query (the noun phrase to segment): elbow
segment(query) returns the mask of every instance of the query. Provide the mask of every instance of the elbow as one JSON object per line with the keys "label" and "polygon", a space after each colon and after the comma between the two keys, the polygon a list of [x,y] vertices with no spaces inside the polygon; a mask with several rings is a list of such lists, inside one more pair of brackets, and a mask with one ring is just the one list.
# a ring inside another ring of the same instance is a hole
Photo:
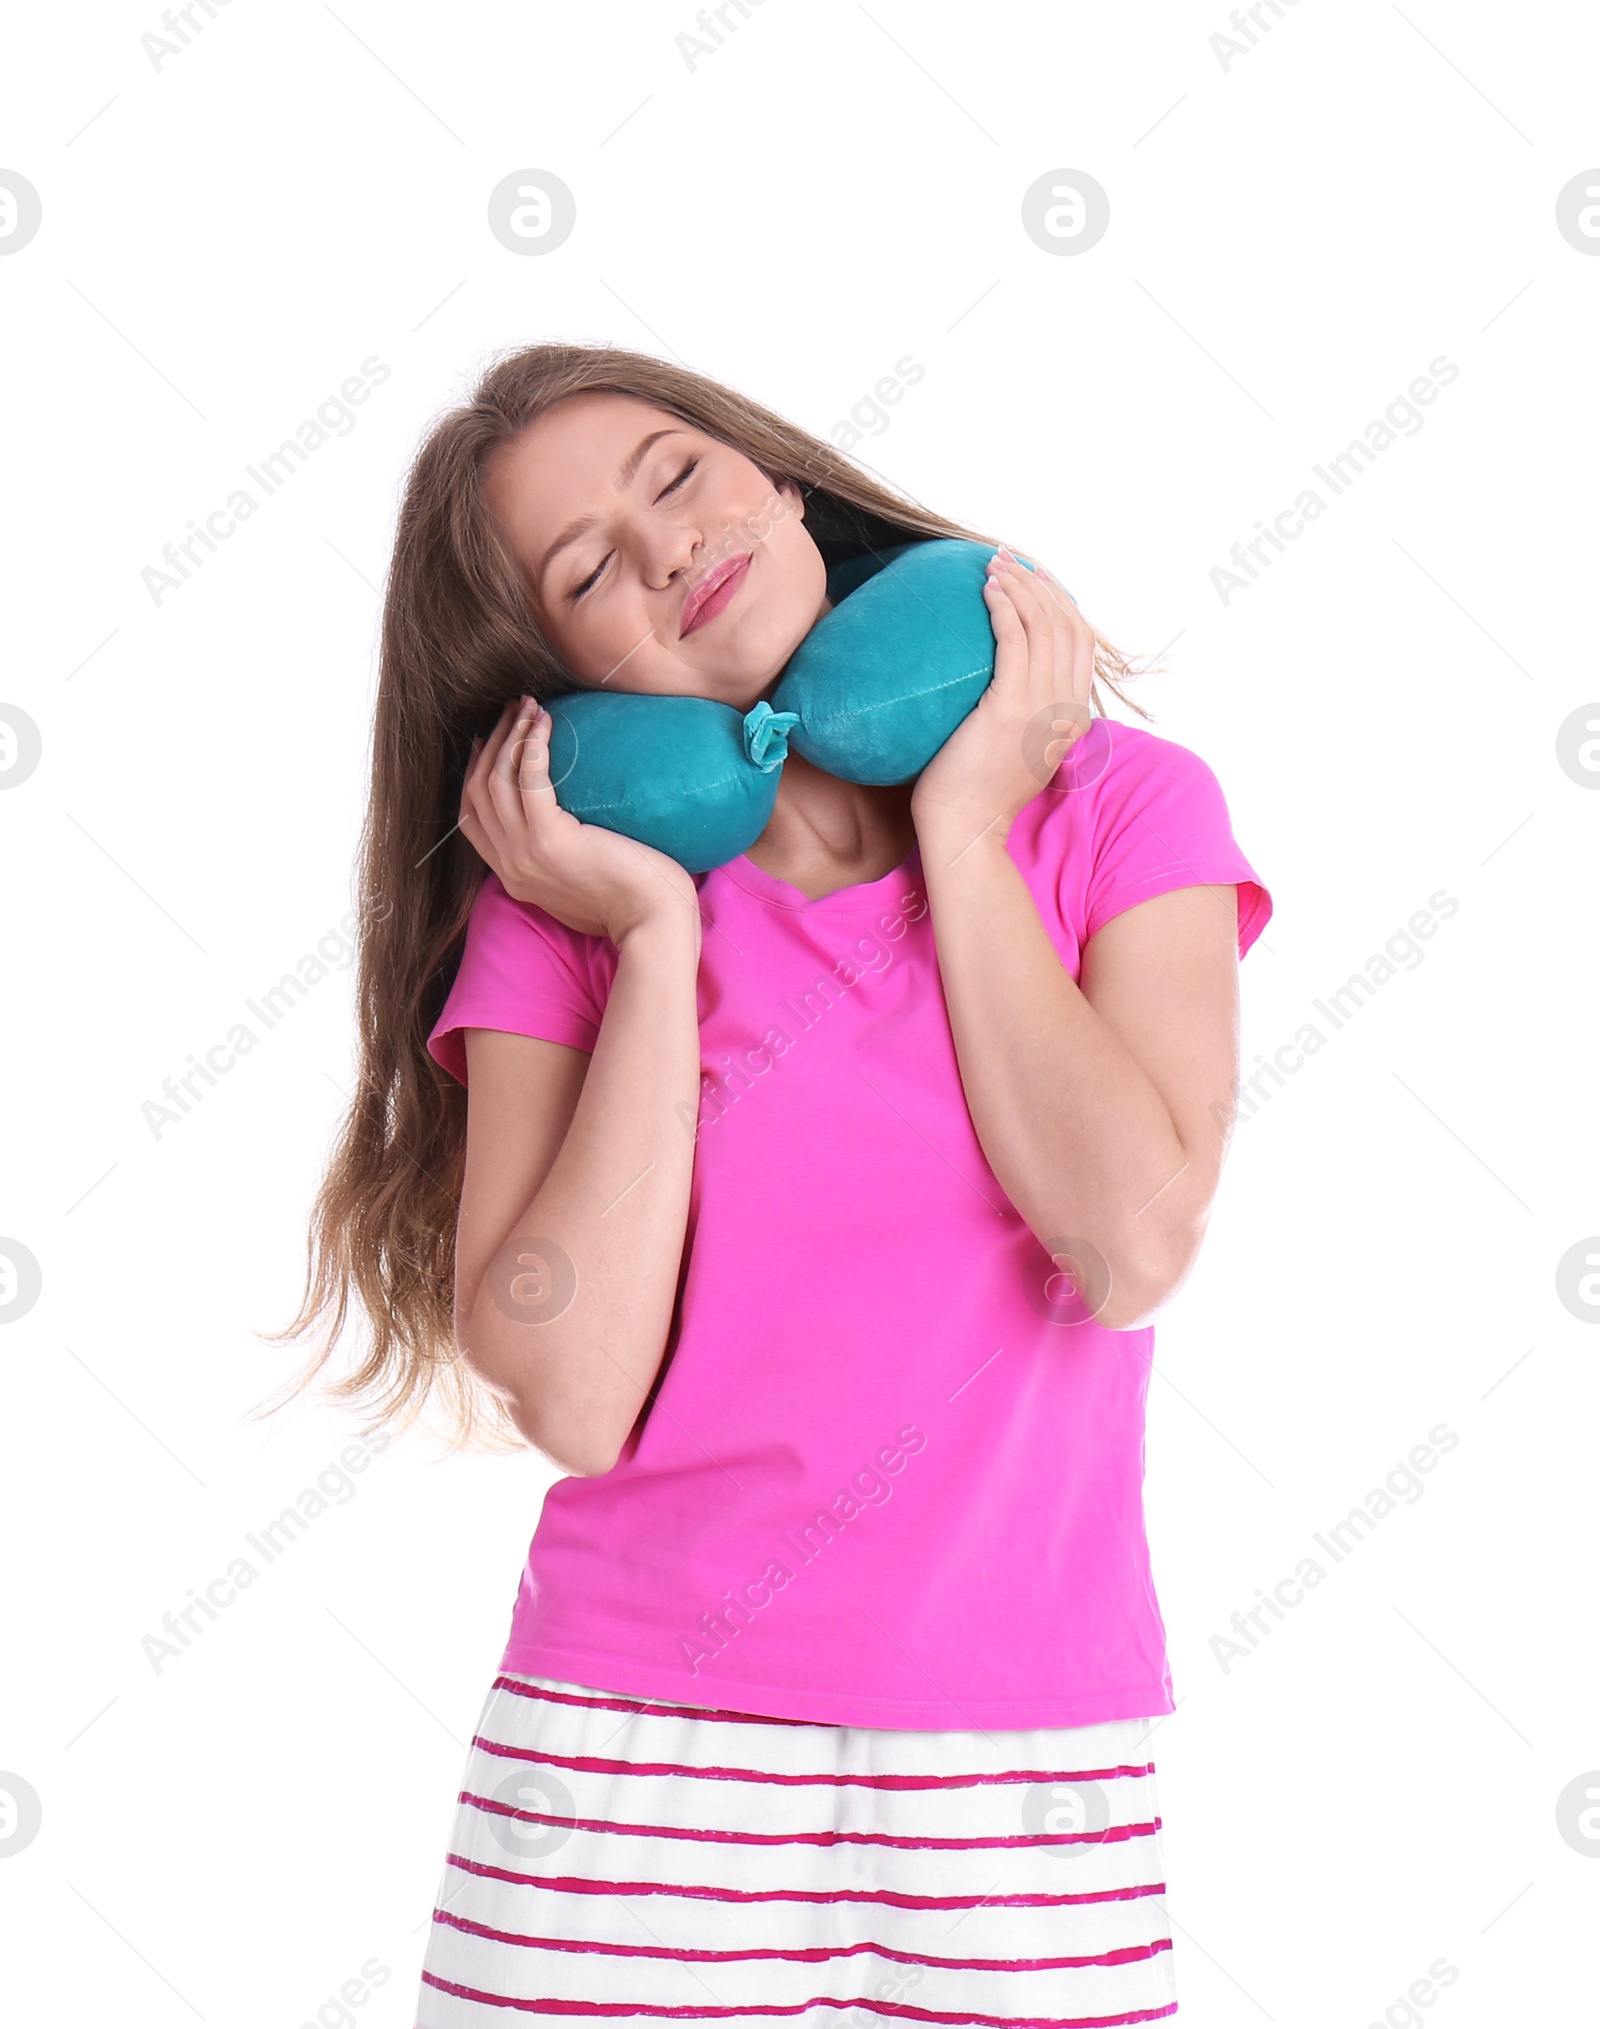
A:
{"label": "elbow", "polygon": [[[1092,1322],[1109,1331],[1130,1331],[1146,1327],[1187,1278],[1198,1253],[1200,1234],[1186,1233],[1159,1236],[1143,1233],[1121,1235],[1121,1244],[1110,1246],[1105,1254],[1095,1249],[1068,1270],[1077,1284]],[[1054,1258],[1060,1263],[1069,1258],[1058,1252]]]}
{"label": "elbow", "polygon": [[1171,1293],[1170,1289],[1147,1285],[1136,1291],[1118,1290],[1108,1297],[1104,1305],[1094,1313],[1094,1322],[1106,1330],[1119,1332],[1139,1329],[1150,1323]]}
{"label": "elbow", "polygon": [[610,1472],[618,1462],[622,1447],[620,1442],[613,1443],[593,1433],[580,1430],[548,1430],[522,1425],[532,1444],[568,1477],[600,1477]]}
{"label": "elbow", "polygon": [[1168,1253],[1145,1254],[1130,1248],[1121,1255],[1103,1306],[1096,1314],[1096,1321],[1109,1330],[1126,1331],[1145,1328],[1185,1279],[1189,1264]]}
{"label": "elbow", "polygon": [[565,1475],[572,1477],[600,1477],[610,1472],[618,1462],[627,1434],[605,1427],[592,1418],[562,1410],[549,1402],[531,1402],[517,1396],[508,1397],[509,1413],[526,1440]]}
{"label": "elbow", "polygon": [[575,1404],[564,1404],[547,1393],[531,1396],[522,1377],[509,1375],[480,1349],[475,1353],[458,1327],[457,1346],[462,1363],[482,1386],[500,1400],[514,1426],[526,1441],[567,1477],[600,1477],[614,1469],[629,1431],[617,1431],[608,1421]]}

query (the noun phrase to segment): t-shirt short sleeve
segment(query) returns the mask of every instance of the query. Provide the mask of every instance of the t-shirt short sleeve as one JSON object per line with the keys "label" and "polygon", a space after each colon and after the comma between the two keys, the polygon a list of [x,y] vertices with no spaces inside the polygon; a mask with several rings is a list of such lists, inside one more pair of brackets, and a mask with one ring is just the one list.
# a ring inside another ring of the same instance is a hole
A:
{"label": "t-shirt short sleeve", "polygon": [[592,1052],[598,1035],[604,1000],[597,990],[588,948],[602,941],[576,933],[539,908],[511,897],[495,874],[489,872],[475,900],[456,977],[426,1044],[431,1057],[463,1085],[468,1083],[464,1031],[475,1026],[542,1038]]}
{"label": "t-shirt short sleeve", "polygon": [[1237,885],[1238,952],[1242,958],[1272,917],[1272,897],[1237,844],[1223,790],[1209,765],[1194,751],[1141,729],[1103,720],[1110,742],[1106,765],[1093,786],[1093,824],[1091,858],[1085,894],[1085,941],[1116,915],[1163,892],[1194,885]]}

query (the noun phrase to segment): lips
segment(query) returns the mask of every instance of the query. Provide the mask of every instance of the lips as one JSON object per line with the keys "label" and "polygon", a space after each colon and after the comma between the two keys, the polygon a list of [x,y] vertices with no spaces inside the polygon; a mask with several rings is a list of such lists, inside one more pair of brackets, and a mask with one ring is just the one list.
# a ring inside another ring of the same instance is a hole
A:
{"label": "lips", "polygon": [[693,586],[686,597],[680,621],[680,639],[712,619],[730,603],[749,566],[751,556],[747,553],[718,564]]}

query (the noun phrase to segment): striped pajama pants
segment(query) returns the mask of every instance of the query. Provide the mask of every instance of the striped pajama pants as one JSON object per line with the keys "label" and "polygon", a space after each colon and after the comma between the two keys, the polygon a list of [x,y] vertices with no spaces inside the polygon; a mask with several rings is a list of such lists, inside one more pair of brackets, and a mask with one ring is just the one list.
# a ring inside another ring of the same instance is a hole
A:
{"label": "striped pajama pants", "polygon": [[1176,2014],[1155,1779],[1144,1718],[1030,1731],[921,1731],[790,1721],[632,1698],[544,1678],[501,1673],[491,1687],[469,1755],[423,1965],[415,2029],[480,2029],[519,2022],[788,2022],[810,2029],[880,2029],[900,2023],[975,2029],[1108,2029]]}

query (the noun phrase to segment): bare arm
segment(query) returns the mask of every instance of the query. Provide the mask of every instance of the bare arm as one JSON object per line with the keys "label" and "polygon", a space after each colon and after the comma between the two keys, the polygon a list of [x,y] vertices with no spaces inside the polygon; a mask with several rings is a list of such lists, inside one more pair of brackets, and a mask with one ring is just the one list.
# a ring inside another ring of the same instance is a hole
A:
{"label": "bare arm", "polygon": [[687,1224],[700,1076],[696,986],[702,927],[694,882],[675,862],[619,834],[581,824],[557,806],[548,775],[548,718],[511,707],[473,765],[464,790],[462,828],[511,893],[586,934],[610,937],[619,957],[592,1054],[535,1037],[479,1028],[467,1030],[468,1114],[465,1172],[456,1246],[456,1336],[465,1361],[504,1399],[518,1428],[565,1472],[587,1476],[611,1470],[659,1371],[669,1336]]}
{"label": "bare arm", "polygon": [[670,1328],[687,1222],[699,1080],[695,987],[699,942],[676,920],[658,916],[626,932],[593,1056],[567,1046],[498,1031],[468,1030],[469,1103],[466,1170],[457,1240],[457,1338],[466,1359],[506,1399],[518,1428],[569,1474],[609,1471],[659,1370]]}
{"label": "bare arm", "polygon": [[1113,1330],[1142,1325],[1187,1276],[1198,1254],[1220,1177],[1237,1071],[1238,1006],[1235,887],[1198,885],[1168,892],[1118,914],[1088,941],[1076,985],[1049,940],[1022,876],[998,837],[988,833],[967,851],[929,841],[924,860],[937,952],[969,1112],[992,1170],[1043,1245],[1063,1236],[1090,1243],[1110,1268],[1109,1289],[1089,1294],[1098,1272],[1091,1258],[1078,1264],[1097,1321]]}
{"label": "bare arm", "polygon": [[969,1113],[993,1172],[1042,1245],[1075,1267],[1090,1311],[1108,1329],[1131,1329],[1144,1322],[1185,1279],[1199,1251],[1222,1166],[1238,1077],[1237,892],[1233,884],[1177,888],[1120,912],[1087,941],[1077,984],[1060,961],[1006,841],[1014,820],[1089,727],[1096,637],[1070,597],[1041,566],[1032,571],[997,553],[985,587],[996,639],[995,674],[988,691],[921,775],[912,797],[939,963]]}

